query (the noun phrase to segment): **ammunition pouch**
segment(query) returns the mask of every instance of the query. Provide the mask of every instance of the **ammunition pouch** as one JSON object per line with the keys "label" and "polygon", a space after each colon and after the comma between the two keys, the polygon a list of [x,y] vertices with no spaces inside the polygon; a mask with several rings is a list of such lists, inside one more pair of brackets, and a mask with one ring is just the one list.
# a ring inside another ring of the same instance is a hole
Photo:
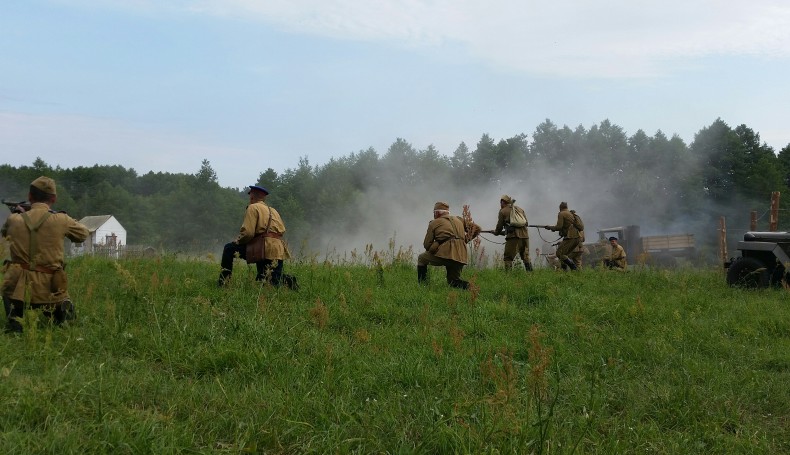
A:
{"label": "ammunition pouch", "polygon": [[265,236],[261,234],[254,236],[246,245],[245,257],[246,263],[255,263],[265,259]]}

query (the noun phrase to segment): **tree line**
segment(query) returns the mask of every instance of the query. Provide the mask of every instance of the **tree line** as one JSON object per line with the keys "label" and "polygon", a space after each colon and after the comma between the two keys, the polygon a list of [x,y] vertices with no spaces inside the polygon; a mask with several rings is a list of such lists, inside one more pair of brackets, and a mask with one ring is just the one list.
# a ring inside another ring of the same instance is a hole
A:
{"label": "tree line", "polygon": [[[280,173],[270,168],[261,171],[257,183],[272,191],[267,201],[277,208],[286,222],[290,242],[310,245],[315,239],[317,225],[321,232],[341,232],[353,235],[360,227],[359,220],[370,216],[372,195],[386,195],[387,199],[414,198],[415,187],[460,198],[473,189],[493,186],[503,181],[530,194],[539,194],[540,187],[561,198],[565,193],[576,194],[606,222],[609,217],[625,224],[651,223],[668,227],[680,220],[691,220],[706,227],[726,213],[729,225],[748,226],[749,210],[767,209],[771,191],[787,192],[790,181],[790,144],[778,152],[760,140],[759,134],[744,124],[733,128],[720,119],[698,131],[689,145],[676,135],[669,137],[659,130],[651,136],[640,130],[629,137],[622,128],[606,120],[590,127],[560,127],[547,119],[530,135],[522,134],[498,141],[484,133],[472,150],[463,141],[450,155],[441,154],[432,144],[421,151],[404,139],[398,137],[382,155],[371,147],[315,166],[303,157],[297,167]],[[247,199],[245,189],[221,187],[208,159],[195,174],[151,172],[142,175],[118,165],[67,168],[53,167],[38,158],[29,166],[0,165],[0,196],[9,199],[25,199],[29,183],[41,174],[55,178],[59,189],[57,208],[77,218],[90,215],[112,214],[126,227],[129,244],[153,245],[168,250],[193,250],[230,241],[237,231]],[[788,201],[782,200],[780,210],[787,209]],[[780,229],[786,224],[780,216]]]}

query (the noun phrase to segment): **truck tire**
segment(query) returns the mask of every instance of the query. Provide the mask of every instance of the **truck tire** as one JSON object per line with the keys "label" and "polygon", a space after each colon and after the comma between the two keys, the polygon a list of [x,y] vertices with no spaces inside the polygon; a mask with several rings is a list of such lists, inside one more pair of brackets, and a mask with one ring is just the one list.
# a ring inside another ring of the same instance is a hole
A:
{"label": "truck tire", "polygon": [[755,258],[749,257],[742,257],[731,264],[728,269],[726,278],[728,285],[735,287],[752,288],[765,288],[769,286],[771,277],[767,266],[761,261]]}

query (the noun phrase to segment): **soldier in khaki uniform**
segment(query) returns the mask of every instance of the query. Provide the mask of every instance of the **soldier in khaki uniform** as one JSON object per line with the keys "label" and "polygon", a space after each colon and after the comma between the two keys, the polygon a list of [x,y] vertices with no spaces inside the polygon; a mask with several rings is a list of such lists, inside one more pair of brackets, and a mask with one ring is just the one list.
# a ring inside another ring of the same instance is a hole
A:
{"label": "soldier in khaki uniform", "polygon": [[581,237],[580,232],[575,226],[574,214],[569,211],[567,202],[560,202],[558,217],[556,225],[552,226],[544,226],[544,228],[553,231],[558,231],[563,238],[559,246],[557,247],[556,254],[561,263],[562,269],[578,270],[576,263],[568,256],[578,247],[581,242]]}
{"label": "soldier in khaki uniform", "polygon": [[611,236],[609,239],[611,247],[611,253],[608,258],[604,259],[604,265],[611,269],[625,270],[627,266],[626,253],[621,245],[619,245],[617,237]]}
{"label": "soldier in khaki uniform", "polygon": [[268,279],[270,283],[276,286],[283,284],[294,290],[298,288],[295,276],[283,274],[283,260],[290,256],[282,237],[286,230],[282,219],[276,209],[267,205],[264,201],[270,192],[261,186],[253,185],[248,188],[249,204],[246,209],[244,219],[237,238],[224,246],[221,262],[222,269],[217,283],[221,287],[226,284],[232,275],[233,261],[236,256],[246,260],[246,246],[254,237],[263,236],[264,248],[265,255],[264,259],[255,263],[257,268],[256,281],[263,281]]}
{"label": "soldier in khaki uniform", "polygon": [[472,226],[466,227],[463,218],[456,216],[450,216],[448,203],[438,202],[434,205],[433,220],[429,222],[423,244],[426,251],[418,256],[417,270],[419,283],[427,283],[428,275],[428,265],[441,266],[446,267],[446,280],[450,286],[462,289],[468,289],[468,282],[460,279],[462,270],[468,259],[467,242],[480,233],[480,227],[472,223]]}
{"label": "soldier in khaki uniform", "polygon": [[494,235],[505,235],[505,244],[503,257],[505,268],[508,271],[512,269],[513,262],[517,254],[523,261],[526,271],[529,272],[533,270],[529,254],[529,238],[528,229],[526,225],[522,227],[515,227],[509,226],[510,214],[513,209],[514,199],[507,195],[502,195],[500,201],[500,209],[498,213],[498,219],[496,227],[493,232]]}
{"label": "soldier in khaki uniform", "polygon": [[2,293],[5,310],[8,320],[7,331],[22,332],[22,326],[17,319],[23,317],[26,303],[33,309],[40,309],[57,324],[75,318],[74,306],[68,294],[64,255],[64,237],[74,242],[83,242],[89,237],[89,229],[64,213],[50,210],[57,198],[55,181],[42,175],[31,183],[28,196],[31,206],[29,210],[11,214],[0,231],[10,244],[10,259],[5,266]]}

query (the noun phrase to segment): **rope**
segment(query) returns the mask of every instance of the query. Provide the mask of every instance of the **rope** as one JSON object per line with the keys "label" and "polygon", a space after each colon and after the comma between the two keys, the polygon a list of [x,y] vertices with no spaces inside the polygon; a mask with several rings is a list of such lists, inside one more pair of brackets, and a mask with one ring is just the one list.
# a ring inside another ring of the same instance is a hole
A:
{"label": "rope", "polygon": [[490,240],[482,236],[484,235],[480,234],[477,236],[479,237],[486,241],[494,244],[503,245],[506,243],[504,242],[496,242],[492,240]]}
{"label": "rope", "polygon": [[[545,243],[554,244],[561,240],[562,238],[561,236],[556,239],[557,240],[552,241],[548,241],[542,237],[541,233],[540,232],[540,228],[536,228],[538,231],[538,235],[543,242]],[[478,236],[484,240],[491,243],[500,245],[504,245],[506,243],[504,242],[496,242],[487,238],[483,237],[482,233],[478,235]]]}
{"label": "rope", "polygon": [[545,243],[554,244],[562,239],[562,237],[561,236],[556,239],[557,240],[552,241],[548,241],[542,237],[540,230],[540,228],[537,228],[538,232],[538,235],[543,242]]}

